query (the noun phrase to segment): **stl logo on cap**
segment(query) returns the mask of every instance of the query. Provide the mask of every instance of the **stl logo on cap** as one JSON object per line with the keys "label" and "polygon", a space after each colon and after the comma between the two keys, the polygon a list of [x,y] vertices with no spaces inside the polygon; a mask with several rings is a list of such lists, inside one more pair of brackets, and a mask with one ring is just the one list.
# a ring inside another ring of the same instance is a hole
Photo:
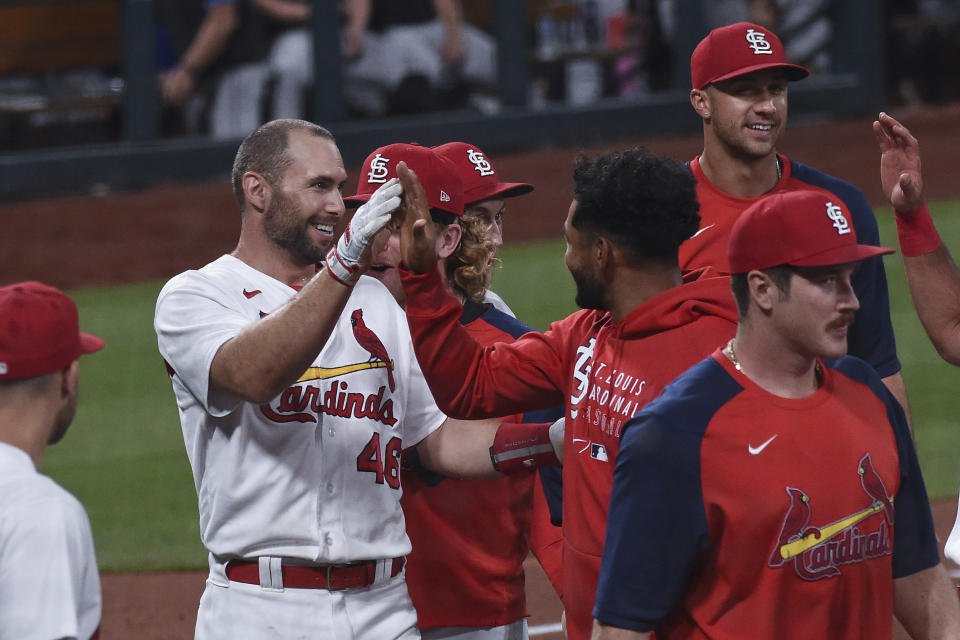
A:
{"label": "stl logo on cap", "polygon": [[370,170],[368,174],[368,182],[375,183],[385,183],[389,174],[388,167],[390,159],[381,157],[383,156],[379,153],[370,161]]}
{"label": "stl logo on cap", "polygon": [[749,28],[745,37],[750,46],[753,50],[755,54],[764,54],[773,55],[773,50],[769,41],[766,40],[766,33]]}
{"label": "stl logo on cap", "polygon": [[467,153],[468,160],[474,165],[474,169],[483,177],[494,175],[494,172],[491,164],[486,159],[482,153],[471,148]]}
{"label": "stl logo on cap", "polygon": [[838,235],[842,235],[850,233],[851,229],[841,207],[831,202],[826,202],[826,212],[829,219],[833,221],[833,225],[837,230]]}

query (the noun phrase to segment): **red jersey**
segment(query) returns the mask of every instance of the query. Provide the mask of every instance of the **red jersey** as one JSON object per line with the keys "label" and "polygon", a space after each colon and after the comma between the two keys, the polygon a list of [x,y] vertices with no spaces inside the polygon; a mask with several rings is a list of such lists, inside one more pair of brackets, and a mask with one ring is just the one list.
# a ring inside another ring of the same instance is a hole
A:
{"label": "red jersey", "polygon": [[563,596],[569,639],[584,639],[590,636],[595,589],[598,577],[613,470],[622,426],[677,376],[735,334],[736,310],[727,278],[704,272],[688,274],[688,281],[645,302],[617,323],[605,311],[583,310],[553,324],[545,334],[528,333],[511,343],[484,347],[471,339],[457,323],[460,305],[444,287],[437,272],[420,276],[404,273],[403,284],[407,294],[407,314],[417,355],[438,405],[450,415],[461,418],[491,417],[566,403],[565,460],[563,470]]}
{"label": "red jersey", "polygon": [[937,543],[919,465],[902,410],[869,365],[851,356],[823,368],[822,385],[806,398],[785,398],[770,394],[741,373],[718,351],[676,380],[625,428],[616,468],[595,617],[605,624],[641,632],[655,629],[658,640],[731,640],[735,638],[828,639],[891,638],[894,580],[938,564]]}
{"label": "red jersey", "polygon": [[[710,267],[724,273],[729,272],[728,243],[733,224],[744,210],[766,195],[799,190],[815,190],[829,193],[842,201],[850,212],[858,243],[878,246],[880,242],[878,226],[871,207],[861,191],[849,183],[792,160],[783,155],[777,155],[782,164],[782,175],[776,186],[767,194],[754,198],[742,198],[726,193],[710,182],[699,166],[699,156],[688,164],[695,179],[701,222],[698,231],[679,247],[679,263],[682,271]],[[848,337],[848,353],[868,361],[884,378],[900,371],[890,314],[888,289],[882,258],[878,256],[859,262],[852,279],[853,288],[861,304]]]}
{"label": "red jersey", "polygon": [[[418,616],[418,627],[422,629],[441,627],[490,627],[508,624],[526,616],[523,562],[529,553],[534,492],[542,492],[535,472],[484,480],[463,480],[447,477],[433,486],[423,484],[412,474],[404,474],[404,492],[401,502],[412,547],[406,567],[406,582]],[[510,341],[532,329],[494,308],[468,303],[464,308],[463,328],[480,344],[487,345]],[[538,549],[549,542],[549,529],[555,529],[554,538],[559,539],[559,528],[549,524],[545,503],[537,511]],[[547,416],[531,415],[529,421],[544,422],[558,418],[559,412]],[[503,419],[514,423],[523,420],[523,415],[511,415]]]}

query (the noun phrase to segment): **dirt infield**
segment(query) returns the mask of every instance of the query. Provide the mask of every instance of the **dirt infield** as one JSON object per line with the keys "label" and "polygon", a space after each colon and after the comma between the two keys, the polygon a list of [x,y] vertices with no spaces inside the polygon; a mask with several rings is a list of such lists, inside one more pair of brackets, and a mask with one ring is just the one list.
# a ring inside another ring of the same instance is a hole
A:
{"label": "dirt infield", "polygon": [[[239,226],[237,208],[228,184],[195,186],[161,185],[144,191],[0,205],[0,285],[32,278],[65,288],[165,278],[188,268],[198,267],[234,247]],[[205,581],[202,572],[103,576],[104,610],[102,633],[103,640],[136,638],[146,640],[192,637],[197,603]],[[533,182],[537,190],[511,206],[505,233],[507,243],[557,237],[570,200],[571,168],[576,149],[555,150],[501,155],[494,159],[503,179]],[[792,125],[781,147],[788,155],[859,185],[871,201],[879,202],[878,154],[868,119],[858,121]],[[925,187],[930,199],[960,195],[960,182],[955,178],[951,158],[960,145],[960,105],[893,113],[917,134],[923,146]],[[559,620],[559,603],[537,567],[531,564],[528,590],[533,626]],[[684,161],[700,150],[699,135],[651,140],[632,140],[586,149],[590,153],[644,143],[652,150]],[[957,509],[950,499],[933,505],[939,534],[944,541]],[[353,167],[349,184],[356,184],[358,170]],[[558,638],[558,633],[538,637]]]}

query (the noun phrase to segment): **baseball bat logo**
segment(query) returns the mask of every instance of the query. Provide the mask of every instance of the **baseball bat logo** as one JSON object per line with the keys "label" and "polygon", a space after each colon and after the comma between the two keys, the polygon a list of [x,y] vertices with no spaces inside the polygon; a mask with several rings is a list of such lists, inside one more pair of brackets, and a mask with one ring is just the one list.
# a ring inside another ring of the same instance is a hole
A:
{"label": "baseball bat logo", "polygon": [[[776,568],[792,561],[796,573],[805,580],[813,581],[842,575],[839,566],[863,561],[892,553],[893,503],[880,476],[872,465],[871,455],[867,453],[860,459],[857,470],[862,488],[872,502],[865,508],[820,527],[808,526],[812,513],[811,498],[799,488],[786,486],[789,503],[779,535],[768,561],[768,566]],[[878,512],[885,516],[874,531],[864,531],[858,525]]]}

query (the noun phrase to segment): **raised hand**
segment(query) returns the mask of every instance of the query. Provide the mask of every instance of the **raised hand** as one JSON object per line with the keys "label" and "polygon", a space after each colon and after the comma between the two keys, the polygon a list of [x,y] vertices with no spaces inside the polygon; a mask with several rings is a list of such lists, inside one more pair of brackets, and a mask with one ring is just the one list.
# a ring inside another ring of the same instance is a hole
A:
{"label": "raised hand", "polygon": [[420,274],[426,273],[435,269],[437,261],[436,251],[438,230],[436,225],[432,223],[426,194],[414,171],[402,161],[397,166],[397,173],[404,192],[402,208],[403,216],[400,243],[402,263],[405,269],[413,273]]}
{"label": "raised hand", "polygon": [[919,143],[909,130],[888,114],[882,112],[872,126],[881,152],[881,182],[883,193],[894,209],[902,214],[910,214],[917,210],[923,202],[921,165]]}
{"label": "raised hand", "polygon": [[339,282],[350,285],[358,278],[361,272],[360,265],[361,261],[367,254],[367,249],[374,237],[391,219],[393,213],[401,204],[402,187],[396,178],[392,178],[377,189],[366,203],[359,207],[335,246],[326,255],[326,267]]}

